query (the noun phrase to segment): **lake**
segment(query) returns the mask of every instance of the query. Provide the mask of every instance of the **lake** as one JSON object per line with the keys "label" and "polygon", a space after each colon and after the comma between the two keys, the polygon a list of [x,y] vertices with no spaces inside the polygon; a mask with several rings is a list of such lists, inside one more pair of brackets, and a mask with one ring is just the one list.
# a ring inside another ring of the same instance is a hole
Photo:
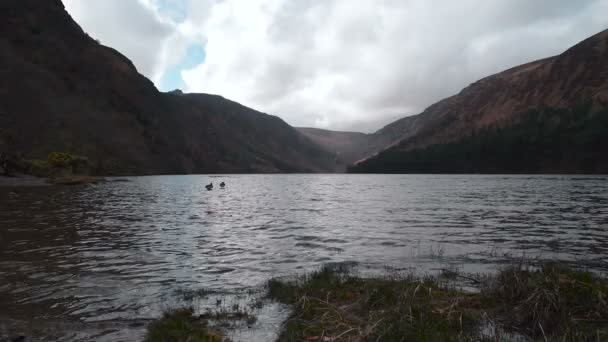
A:
{"label": "lake", "polygon": [[[195,293],[237,294],[252,288],[258,288],[271,277],[304,273],[327,263],[350,262],[370,271],[388,269],[432,273],[446,267],[456,267],[467,272],[486,272],[521,257],[580,262],[593,272],[608,274],[608,178],[604,176],[418,175],[234,175],[212,176],[175,176],[132,177],[126,182],[112,182],[88,186],[19,188],[16,195],[0,187],[0,331],[36,330],[36,335],[68,340],[87,338],[112,341],[141,338],[147,323],[165,309],[188,302]],[[271,336],[285,314],[279,306],[263,314],[267,321],[258,323],[256,336],[262,340]],[[204,186],[211,181],[217,186],[209,192]],[[222,180],[228,184],[224,190],[218,186]]]}

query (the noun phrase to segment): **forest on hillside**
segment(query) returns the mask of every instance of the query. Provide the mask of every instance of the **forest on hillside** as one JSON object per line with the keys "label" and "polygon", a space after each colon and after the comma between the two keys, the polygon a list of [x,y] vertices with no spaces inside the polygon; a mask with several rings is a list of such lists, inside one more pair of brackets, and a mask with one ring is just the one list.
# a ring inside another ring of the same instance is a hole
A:
{"label": "forest on hillside", "polygon": [[376,156],[358,164],[349,167],[349,172],[356,173],[595,173],[608,173],[608,158],[606,138],[608,133],[608,108],[598,111],[592,109],[592,105],[588,103],[572,109],[551,109],[535,110],[520,116],[520,120],[501,127],[490,127],[479,131],[458,141],[405,151],[396,147],[385,151]]}

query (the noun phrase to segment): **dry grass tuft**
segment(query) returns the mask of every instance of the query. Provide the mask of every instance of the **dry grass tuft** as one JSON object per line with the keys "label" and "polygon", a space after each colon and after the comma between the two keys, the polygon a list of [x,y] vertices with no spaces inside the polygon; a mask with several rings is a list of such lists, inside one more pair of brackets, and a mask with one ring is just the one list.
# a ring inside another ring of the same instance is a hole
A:
{"label": "dry grass tuft", "polygon": [[608,341],[608,282],[587,272],[576,271],[556,264],[547,264],[537,270],[524,265],[512,266],[501,271],[481,292],[486,307],[494,308],[504,325],[531,337],[544,340],[546,338],[560,340],[587,340],[596,341],[599,336]]}
{"label": "dry grass tuft", "polygon": [[184,341],[197,342],[219,342],[223,341],[222,336],[218,333],[211,331],[208,327],[207,320],[196,317],[192,308],[182,308],[173,310],[164,313],[163,317],[149,325],[145,341],[148,342],[180,342]]}
{"label": "dry grass tuft", "polygon": [[[499,340],[512,332],[532,340],[579,341],[608,341],[608,282],[585,272],[581,272],[555,265],[546,265],[537,270],[519,266],[506,268],[496,275],[475,278],[484,280],[478,293],[466,293],[453,288],[435,278],[391,275],[379,278],[361,278],[350,275],[347,270],[325,267],[319,271],[293,280],[274,279],[268,282],[268,297],[293,306],[293,312],[283,327],[279,341],[470,341]],[[490,323],[501,327],[491,336],[482,336],[482,330]]]}

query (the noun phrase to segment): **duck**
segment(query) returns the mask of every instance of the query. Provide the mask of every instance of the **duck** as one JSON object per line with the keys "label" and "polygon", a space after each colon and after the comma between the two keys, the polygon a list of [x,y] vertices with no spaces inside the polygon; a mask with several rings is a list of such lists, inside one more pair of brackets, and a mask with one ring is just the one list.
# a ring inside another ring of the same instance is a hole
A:
{"label": "duck", "polygon": [[213,188],[213,183],[211,183],[207,185],[204,187],[208,190],[212,190]]}
{"label": "duck", "polygon": [[220,184],[220,187],[223,188],[225,187],[225,182],[222,181]]}

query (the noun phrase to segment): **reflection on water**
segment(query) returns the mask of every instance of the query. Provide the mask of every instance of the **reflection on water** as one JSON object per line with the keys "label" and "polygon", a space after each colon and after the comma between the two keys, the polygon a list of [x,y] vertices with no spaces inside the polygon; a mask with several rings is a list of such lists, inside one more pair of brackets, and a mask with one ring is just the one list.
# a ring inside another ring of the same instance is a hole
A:
{"label": "reflection on water", "polygon": [[[584,261],[594,272],[608,271],[608,179],[603,177],[543,176],[324,175],[231,175],[218,177],[200,176],[165,176],[132,178],[131,182],[109,183],[86,187],[18,189],[17,197],[0,188],[0,319],[36,325],[57,324],[92,327],[98,331],[139,329],[163,309],[179,302],[177,292],[205,289],[230,292],[258,285],[273,276],[303,272],[328,262],[354,261],[370,267],[388,265],[425,272],[450,262],[471,270],[487,270],[512,257],[528,256],[571,261]],[[204,184],[226,180],[227,188],[205,191]],[[112,338],[130,338],[116,333]],[[112,328],[104,328],[111,321]]]}

